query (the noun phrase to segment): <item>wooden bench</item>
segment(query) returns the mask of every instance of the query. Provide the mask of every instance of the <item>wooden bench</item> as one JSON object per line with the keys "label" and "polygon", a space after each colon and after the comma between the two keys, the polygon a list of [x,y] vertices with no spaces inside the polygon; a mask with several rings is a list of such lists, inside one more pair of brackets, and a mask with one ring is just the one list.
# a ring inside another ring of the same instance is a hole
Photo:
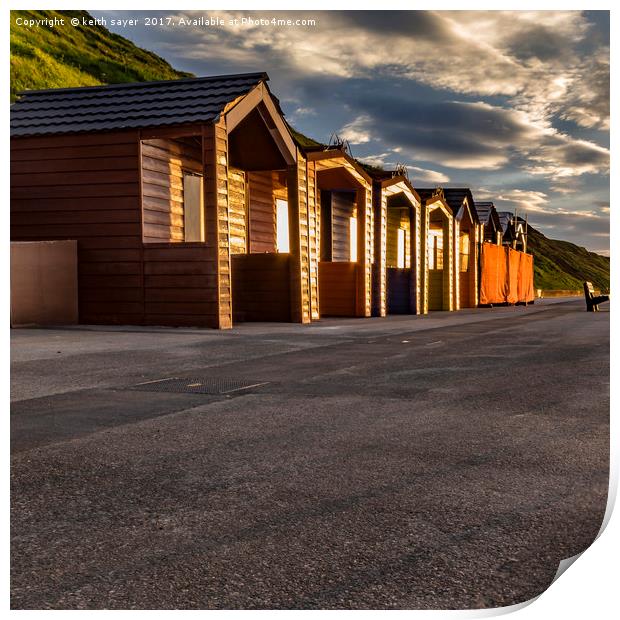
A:
{"label": "wooden bench", "polygon": [[595,296],[593,286],[591,282],[586,281],[583,285],[584,289],[584,293],[587,309],[588,312],[592,312],[599,311],[598,304],[609,301],[609,296],[605,295]]}

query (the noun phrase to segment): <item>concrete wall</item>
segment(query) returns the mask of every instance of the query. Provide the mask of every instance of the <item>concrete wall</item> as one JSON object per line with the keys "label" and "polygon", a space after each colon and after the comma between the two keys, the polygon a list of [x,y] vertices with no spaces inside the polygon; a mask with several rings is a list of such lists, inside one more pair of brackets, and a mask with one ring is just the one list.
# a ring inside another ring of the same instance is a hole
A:
{"label": "concrete wall", "polygon": [[30,325],[57,325],[76,324],[78,320],[77,263],[77,241],[69,240],[56,241],[11,242],[11,326]]}

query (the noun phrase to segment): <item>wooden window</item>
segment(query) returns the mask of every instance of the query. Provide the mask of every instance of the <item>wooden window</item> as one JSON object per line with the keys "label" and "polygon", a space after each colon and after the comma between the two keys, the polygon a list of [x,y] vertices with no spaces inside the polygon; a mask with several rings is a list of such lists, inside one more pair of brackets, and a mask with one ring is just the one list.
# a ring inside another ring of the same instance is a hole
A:
{"label": "wooden window", "polygon": [[464,233],[460,235],[460,271],[464,272],[468,271],[469,267],[470,249],[470,237],[468,233]]}
{"label": "wooden window", "polygon": [[277,253],[290,253],[289,221],[288,204],[286,200],[276,199],[276,235]]}
{"label": "wooden window", "polygon": [[397,268],[401,269],[405,268],[406,264],[406,231],[400,227],[397,231]]}
{"label": "wooden window", "polygon": [[183,197],[184,219],[184,238],[185,242],[205,242],[205,237],[203,195],[203,180],[202,176],[191,174],[185,174],[183,180]]}
{"label": "wooden window", "polygon": [[358,258],[357,243],[357,217],[349,217],[349,236],[350,244],[349,242],[350,258],[350,262],[357,262]]}

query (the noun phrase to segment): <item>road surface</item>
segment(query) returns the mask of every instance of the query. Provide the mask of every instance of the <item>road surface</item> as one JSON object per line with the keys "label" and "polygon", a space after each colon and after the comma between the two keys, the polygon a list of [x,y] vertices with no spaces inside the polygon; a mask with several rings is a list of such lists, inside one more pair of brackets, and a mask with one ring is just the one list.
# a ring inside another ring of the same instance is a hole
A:
{"label": "road surface", "polygon": [[229,332],[193,329],[111,328],[22,329],[12,331],[11,481],[12,485],[12,608],[369,608],[432,609],[496,607],[525,601],[546,590],[561,560],[586,549],[598,532],[606,506],[609,447],[609,312],[585,313],[583,301],[554,302],[525,307],[499,308],[369,320],[325,320],[310,326],[249,324]]}

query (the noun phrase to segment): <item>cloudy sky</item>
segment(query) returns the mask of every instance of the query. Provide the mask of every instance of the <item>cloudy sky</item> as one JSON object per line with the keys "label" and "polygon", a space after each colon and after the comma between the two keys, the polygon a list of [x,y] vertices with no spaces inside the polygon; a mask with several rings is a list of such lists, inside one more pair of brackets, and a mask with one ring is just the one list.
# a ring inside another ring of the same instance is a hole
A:
{"label": "cloudy sky", "polygon": [[[323,142],[335,133],[349,141],[354,156],[389,168],[399,162],[408,166],[410,179],[418,186],[469,186],[478,200],[493,200],[498,208],[529,214],[529,222],[551,237],[569,240],[601,253],[609,252],[609,17],[607,12],[448,12],[182,12],[150,12],[143,15],[179,18],[219,17],[226,22],[223,26],[108,27],[166,58],[176,68],[200,75],[268,71],[271,86],[293,127]],[[316,25],[288,27],[241,25],[241,18],[271,18],[316,19]],[[92,11],[96,17],[136,17],[141,13]],[[235,17],[240,25],[228,24]]]}

